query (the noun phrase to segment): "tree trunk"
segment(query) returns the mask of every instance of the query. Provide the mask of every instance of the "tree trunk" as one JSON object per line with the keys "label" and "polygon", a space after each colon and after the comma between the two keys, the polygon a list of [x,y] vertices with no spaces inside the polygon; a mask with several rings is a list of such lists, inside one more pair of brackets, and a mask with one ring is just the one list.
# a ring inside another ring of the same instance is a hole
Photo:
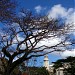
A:
{"label": "tree trunk", "polygon": [[10,75],[10,70],[8,69],[6,70],[5,71],[3,75]]}
{"label": "tree trunk", "polygon": [[5,71],[3,75],[11,75],[11,68],[10,70],[11,66],[9,64],[5,69]]}
{"label": "tree trunk", "polygon": [[10,75],[9,71],[8,71],[3,74],[4,75]]}

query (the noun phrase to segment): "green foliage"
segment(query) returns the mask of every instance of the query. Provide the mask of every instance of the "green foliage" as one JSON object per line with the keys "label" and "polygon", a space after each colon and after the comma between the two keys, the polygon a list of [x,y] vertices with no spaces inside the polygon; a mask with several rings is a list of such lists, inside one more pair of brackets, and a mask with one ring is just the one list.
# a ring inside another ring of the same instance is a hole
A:
{"label": "green foliage", "polygon": [[[3,72],[5,71],[5,67],[6,69],[8,62],[7,64],[8,60],[4,58],[0,58],[0,74],[4,75],[3,74]],[[14,68],[14,69],[11,73],[11,75],[18,75],[20,71],[18,66]]]}
{"label": "green foliage", "polygon": [[24,73],[26,71],[26,67],[24,62],[20,64],[19,67],[21,72]]}
{"label": "green foliage", "polygon": [[20,72],[18,65],[12,72],[11,75],[18,75]]}
{"label": "green foliage", "polygon": [[30,75],[49,75],[49,73],[46,69],[45,67],[40,67],[33,70],[30,70]]}
{"label": "green foliage", "polygon": [[63,66],[61,60],[57,60],[54,65],[53,67],[56,69]]}
{"label": "green foliage", "polygon": [[22,73],[26,73],[30,75],[49,75],[49,73],[46,69],[45,67],[26,67],[24,66],[26,65],[22,64],[19,66],[21,67],[21,71]]}
{"label": "green foliage", "polygon": [[40,67],[42,68],[38,68],[37,71],[37,75],[49,75],[49,73],[46,69],[45,67]]}
{"label": "green foliage", "polygon": [[70,57],[66,59],[70,60],[70,67],[67,69],[64,70],[71,75],[75,75],[75,57]]}
{"label": "green foliage", "polygon": [[64,68],[64,70],[67,74],[74,75],[75,75],[75,57],[67,57],[69,58],[57,60],[54,65],[54,72],[55,70],[56,69],[60,67],[64,67],[63,64],[65,63],[69,63],[69,67],[68,68]]}

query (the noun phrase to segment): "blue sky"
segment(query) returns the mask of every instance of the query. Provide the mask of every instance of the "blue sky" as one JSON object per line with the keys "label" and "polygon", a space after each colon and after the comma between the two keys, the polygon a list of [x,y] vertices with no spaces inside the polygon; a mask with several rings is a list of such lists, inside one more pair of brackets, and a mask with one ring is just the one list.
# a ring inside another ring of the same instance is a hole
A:
{"label": "blue sky", "polygon": [[69,8],[74,7],[74,0],[18,0],[19,3],[21,7],[25,7],[27,9],[33,10],[35,6],[41,5],[41,6],[50,8],[54,5],[58,4],[62,4],[64,7]]}
{"label": "blue sky", "polygon": [[40,6],[46,8],[44,12],[43,10],[43,13],[47,13],[48,10],[55,5],[60,4],[64,7],[68,9],[69,8],[74,8],[74,2],[75,0],[18,0],[19,4],[20,4],[20,8],[22,8],[22,7],[26,9],[30,9],[28,10],[35,12],[34,8],[37,6]]}
{"label": "blue sky", "polygon": [[[20,4],[20,8],[24,8],[29,10],[33,12],[34,13],[41,14],[45,14],[49,13],[50,14],[49,17],[52,17],[53,15],[53,18],[58,18],[60,16],[62,18],[66,19],[67,24],[69,21],[74,21],[74,17],[73,16],[74,12],[75,8],[74,10],[75,7],[74,6],[75,0],[18,0],[19,4]],[[62,58],[60,55],[50,54],[49,55],[50,62],[55,61],[60,58]],[[39,61],[43,59],[43,58],[42,56],[39,60],[38,58]],[[68,16],[70,17],[67,17]]]}

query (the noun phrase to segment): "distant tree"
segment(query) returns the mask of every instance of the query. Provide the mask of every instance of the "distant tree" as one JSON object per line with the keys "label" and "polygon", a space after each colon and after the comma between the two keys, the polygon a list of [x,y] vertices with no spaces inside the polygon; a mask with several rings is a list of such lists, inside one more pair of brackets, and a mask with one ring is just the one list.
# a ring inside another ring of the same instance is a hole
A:
{"label": "distant tree", "polygon": [[[74,75],[75,73],[75,57],[68,57],[65,59],[61,59],[56,61],[54,65],[55,70],[56,69],[60,67],[64,67],[64,71],[67,72],[65,74],[69,75],[67,74]],[[67,68],[63,65],[66,63],[68,63],[67,66]]]}
{"label": "distant tree", "polygon": [[48,69],[47,71],[45,67],[29,67],[29,71],[28,74],[31,75],[49,75]]}
{"label": "distant tree", "polygon": [[24,62],[20,64],[19,67],[19,68],[22,73],[26,72],[27,68],[27,65],[26,67],[25,62]]}
{"label": "distant tree", "polygon": [[68,57],[67,59],[70,65],[70,67],[66,69],[65,67],[65,70],[66,72],[71,75],[75,75],[75,57]]}
{"label": "distant tree", "polygon": [[38,73],[35,75],[49,75],[48,69],[47,71],[45,67],[42,67],[38,69],[37,70],[36,72]]}

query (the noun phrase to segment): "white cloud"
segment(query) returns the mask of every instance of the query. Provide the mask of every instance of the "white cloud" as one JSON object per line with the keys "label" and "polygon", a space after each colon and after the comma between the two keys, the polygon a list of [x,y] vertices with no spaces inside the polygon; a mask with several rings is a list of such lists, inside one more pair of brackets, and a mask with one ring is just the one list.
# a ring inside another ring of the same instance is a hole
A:
{"label": "white cloud", "polygon": [[67,10],[59,4],[58,5],[54,5],[49,12],[49,13],[48,17],[51,18],[52,17],[53,18],[57,18],[61,16],[62,17],[64,17],[68,14],[65,13]]}
{"label": "white cloud", "polygon": [[25,17],[26,15],[24,13],[20,12],[18,14],[19,17]]}
{"label": "white cloud", "polygon": [[65,20],[67,22],[65,23],[70,23],[74,22],[75,23],[74,21],[75,17],[75,13],[74,8],[70,8],[68,9],[64,7],[60,4],[56,5],[55,5],[49,10],[48,15],[49,20],[51,18],[58,19],[56,18],[61,18]]}
{"label": "white cloud", "polygon": [[74,23],[74,27],[73,25],[74,28],[72,29],[75,29],[75,12],[72,12],[69,16],[69,13],[66,17],[66,23]]}
{"label": "white cloud", "polygon": [[[54,5],[48,12],[48,18],[51,19],[53,18],[56,19],[60,18],[61,19],[66,23],[66,25],[70,26],[69,31],[67,31],[69,34],[73,34],[75,37],[75,9],[73,8],[68,8],[68,9],[62,6],[61,4],[56,4],[58,5]],[[71,28],[71,32],[70,30]]]}
{"label": "white cloud", "polygon": [[34,8],[37,14],[38,13],[39,15],[40,12],[46,9],[46,8],[39,5]]}
{"label": "white cloud", "polygon": [[19,40],[19,42],[24,40],[24,38],[19,35],[18,35],[13,39],[13,43],[17,43]]}
{"label": "white cloud", "polygon": [[[44,46],[42,45],[49,46],[50,47],[58,44],[59,42],[60,44],[61,39],[57,38],[53,37],[55,38],[51,37],[53,38],[45,39],[41,40],[36,46],[37,47]],[[51,50],[47,50],[45,51],[49,51]]]}
{"label": "white cloud", "polygon": [[66,50],[62,53],[61,54],[62,57],[66,57],[71,56],[75,57],[75,49],[70,51],[68,50]]}
{"label": "white cloud", "polygon": [[36,6],[35,9],[37,13],[41,13],[39,12],[43,9],[42,8],[39,4],[39,6]]}

